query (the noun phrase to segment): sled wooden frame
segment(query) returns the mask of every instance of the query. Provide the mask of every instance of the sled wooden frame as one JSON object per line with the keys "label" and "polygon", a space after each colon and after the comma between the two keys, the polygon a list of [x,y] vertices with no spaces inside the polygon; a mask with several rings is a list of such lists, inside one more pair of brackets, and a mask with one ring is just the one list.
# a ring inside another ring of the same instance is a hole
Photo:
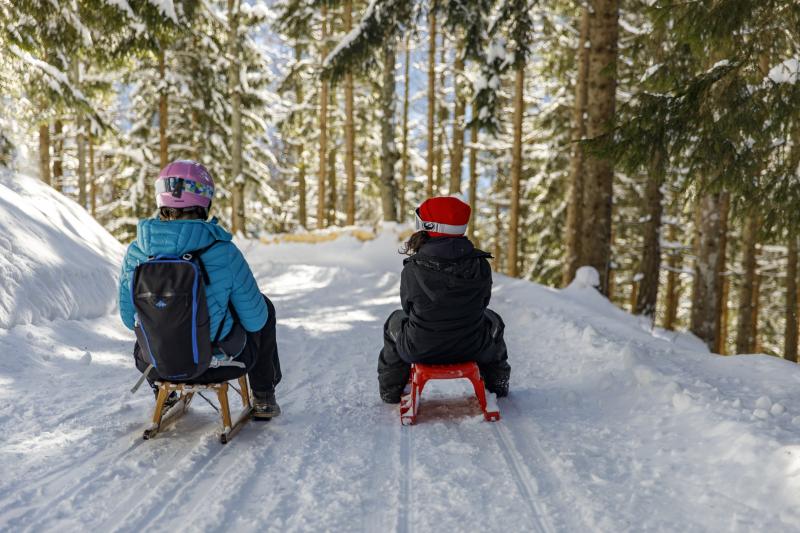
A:
{"label": "sled wooden frame", "polygon": [[[220,442],[225,445],[251,417],[253,413],[253,409],[247,374],[238,378],[240,388],[239,392],[242,402],[242,410],[236,419],[232,421],[228,397],[229,382],[224,382],[205,384],[178,383],[166,381],[157,381],[158,393],[151,426],[146,429],[143,434],[143,439],[148,440],[154,438],[158,433],[171,425],[187,411],[194,394],[207,390],[212,390],[216,392],[219,405],[219,411],[222,418],[222,429],[219,435]],[[177,391],[180,396],[177,403],[164,412],[164,405],[171,392]]]}
{"label": "sled wooden frame", "polygon": [[419,411],[422,391],[428,380],[455,379],[468,379],[472,385],[484,417],[485,421],[498,421],[501,417],[498,410],[488,410],[485,385],[476,362],[469,362],[457,364],[435,365],[412,364],[409,379],[409,393],[402,395],[400,407],[400,419],[402,425],[412,425],[416,423]]}

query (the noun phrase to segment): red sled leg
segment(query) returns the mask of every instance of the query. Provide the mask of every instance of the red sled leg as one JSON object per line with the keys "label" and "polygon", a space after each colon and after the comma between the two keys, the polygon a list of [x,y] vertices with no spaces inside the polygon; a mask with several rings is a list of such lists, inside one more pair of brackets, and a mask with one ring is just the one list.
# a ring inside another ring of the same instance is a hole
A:
{"label": "red sled leg", "polygon": [[452,379],[465,378],[470,380],[486,421],[498,421],[501,415],[494,404],[490,409],[487,405],[485,386],[476,363],[468,362],[469,363],[446,365],[432,365],[412,364],[408,392],[401,397],[400,416],[402,425],[415,425],[419,410],[422,391],[427,381],[433,379]]}

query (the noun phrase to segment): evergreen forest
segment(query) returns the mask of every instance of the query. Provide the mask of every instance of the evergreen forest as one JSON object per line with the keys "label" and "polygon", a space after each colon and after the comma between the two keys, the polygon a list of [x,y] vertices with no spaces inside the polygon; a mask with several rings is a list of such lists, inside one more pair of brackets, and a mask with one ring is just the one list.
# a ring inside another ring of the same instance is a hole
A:
{"label": "evergreen forest", "polygon": [[137,221],[156,212],[153,185],[160,168],[175,159],[195,159],[207,167],[218,185],[212,213],[232,232],[255,240],[280,234],[309,235],[351,226],[374,228],[387,222],[413,223],[415,207],[430,196],[459,195],[474,209],[467,236],[493,256],[493,270],[560,289],[571,283],[580,267],[591,266],[599,273],[598,290],[621,308],[641,316],[642,326],[694,332],[715,354],[763,353],[798,361],[798,234],[800,230],[800,3],[795,0],[118,0],[0,0],[0,168],[35,176],[77,202],[124,244],[134,239]]}

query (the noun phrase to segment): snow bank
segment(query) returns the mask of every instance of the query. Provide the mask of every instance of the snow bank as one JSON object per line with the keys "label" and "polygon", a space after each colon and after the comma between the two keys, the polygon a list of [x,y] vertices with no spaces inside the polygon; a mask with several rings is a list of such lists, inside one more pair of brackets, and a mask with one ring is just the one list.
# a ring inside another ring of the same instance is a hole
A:
{"label": "snow bank", "polygon": [[95,317],[111,312],[116,304],[116,283],[123,247],[109,234],[81,207],[38,180],[21,175],[0,175],[0,328],[61,318],[76,319]]}

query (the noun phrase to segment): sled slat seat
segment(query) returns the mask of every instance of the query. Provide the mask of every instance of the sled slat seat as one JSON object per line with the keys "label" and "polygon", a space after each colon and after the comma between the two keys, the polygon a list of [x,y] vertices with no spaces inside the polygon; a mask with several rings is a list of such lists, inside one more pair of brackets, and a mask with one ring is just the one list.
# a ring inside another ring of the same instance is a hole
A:
{"label": "sled slat seat", "polygon": [[412,364],[409,382],[410,388],[409,393],[402,397],[400,407],[401,425],[415,425],[419,410],[422,391],[428,380],[458,379],[467,379],[472,383],[474,391],[484,415],[486,421],[496,421],[500,419],[500,412],[495,408],[488,410],[485,385],[480,375],[479,369],[475,361],[457,364],[439,365]]}
{"label": "sled slat seat", "polygon": [[[147,440],[155,437],[157,433],[176,421],[181,415],[185,413],[195,393],[211,390],[216,392],[219,405],[219,410],[222,420],[222,429],[219,435],[221,443],[226,444],[252,415],[253,408],[251,403],[247,374],[238,378],[239,386],[238,391],[241,397],[242,405],[242,410],[235,420],[232,419],[228,399],[229,382],[225,381],[216,383],[205,383],[201,384],[164,381],[157,381],[158,394],[154,411],[152,425],[144,431],[143,438]],[[164,406],[171,392],[176,392],[180,395],[178,401],[165,412]]]}

